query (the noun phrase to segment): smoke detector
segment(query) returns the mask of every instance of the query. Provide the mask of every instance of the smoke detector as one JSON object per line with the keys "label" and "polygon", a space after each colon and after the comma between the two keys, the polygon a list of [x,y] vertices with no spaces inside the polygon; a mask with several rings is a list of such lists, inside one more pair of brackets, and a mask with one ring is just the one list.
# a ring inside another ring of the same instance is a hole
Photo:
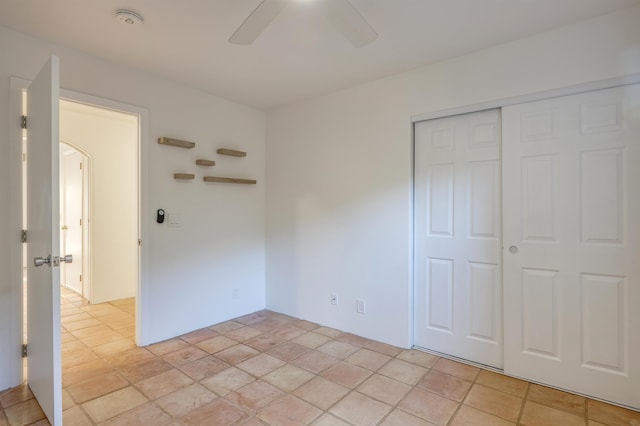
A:
{"label": "smoke detector", "polygon": [[138,25],[143,22],[142,16],[132,11],[125,9],[118,9],[115,14],[117,21],[125,25],[132,26]]}

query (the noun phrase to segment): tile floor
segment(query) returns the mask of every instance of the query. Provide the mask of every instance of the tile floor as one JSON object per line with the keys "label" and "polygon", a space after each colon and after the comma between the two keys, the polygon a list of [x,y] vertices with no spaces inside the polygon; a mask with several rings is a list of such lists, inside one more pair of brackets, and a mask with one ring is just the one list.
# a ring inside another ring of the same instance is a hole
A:
{"label": "tile floor", "polygon": [[[640,425],[640,413],[627,410],[504,376],[414,350],[405,350],[269,311],[262,311],[203,329],[144,348],[136,348],[134,342],[134,307],[132,299],[87,306],[77,295],[64,291],[62,313],[64,425],[215,425],[337,425],[540,425]],[[49,425],[26,385],[0,393],[0,425]]]}

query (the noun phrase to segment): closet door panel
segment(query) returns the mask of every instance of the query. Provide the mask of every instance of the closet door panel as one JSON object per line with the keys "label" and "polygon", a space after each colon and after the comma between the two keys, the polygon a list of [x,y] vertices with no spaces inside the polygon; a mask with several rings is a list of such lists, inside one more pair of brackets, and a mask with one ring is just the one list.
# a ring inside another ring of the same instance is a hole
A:
{"label": "closet door panel", "polygon": [[503,108],[503,226],[505,369],[506,373],[634,407],[640,408],[640,297],[640,149],[640,85],[627,86],[517,105]]}

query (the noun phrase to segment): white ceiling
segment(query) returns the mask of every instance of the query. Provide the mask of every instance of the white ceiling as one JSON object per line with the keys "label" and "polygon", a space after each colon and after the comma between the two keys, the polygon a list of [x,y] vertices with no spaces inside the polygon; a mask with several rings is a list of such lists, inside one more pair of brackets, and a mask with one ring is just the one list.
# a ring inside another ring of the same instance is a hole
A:
{"label": "white ceiling", "polygon": [[[379,34],[378,39],[365,47],[355,48],[336,31],[310,0],[293,0],[251,46],[228,44],[228,38],[261,0],[0,0],[0,25],[66,46],[238,102],[265,109],[316,96],[442,60],[591,18],[637,4],[640,0],[350,0]],[[144,16],[143,25],[129,28],[116,21],[114,11],[125,7]]]}

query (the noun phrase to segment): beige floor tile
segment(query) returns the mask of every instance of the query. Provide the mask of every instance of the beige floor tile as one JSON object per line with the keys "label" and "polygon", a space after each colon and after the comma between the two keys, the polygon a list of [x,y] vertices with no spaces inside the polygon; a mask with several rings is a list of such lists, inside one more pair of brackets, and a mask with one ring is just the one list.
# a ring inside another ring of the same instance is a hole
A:
{"label": "beige floor tile", "polygon": [[92,319],[93,317],[87,313],[82,311],[79,313],[77,313],[69,315],[62,315],[62,311],[61,314],[61,322],[63,325],[67,325],[70,323],[83,320]]}
{"label": "beige floor tile", "polygon": [[209,353],[197,347],[193,346],[187,346],[178,350],[164,355],[162,358],[174,366],[179,367],[210,355]]}
{"label": "beige floor tile", "polygon": [[243,342],[244,344],[262,352],[265,352],[283,342],[285,340],[268,334],[261,334]]}
{"label": "beige floor tile", "polygon": [[395,357],[397,358],[426,368],[430,368],[440,359],[438,356],[417,350],[412,349],[410,350],[403,350]]}
{"label": "beige floor tile", "polygon": [[165,426],[172,422],[174,420],[168,414],[163,411],[154,403],[148,403],[122,414],[106,422],[101,424],[101,426],[125,426],[142,425]]}
{"label": "beige floor tile", "polygon": [[73,331],[83,329],[89,327],[98,326],[103,324],[95,318],[90,318],[88,319],[72,322],[73,323],[64,324],[64,328],[68,331],[72,332]]}
{"label": "beige floor tile", "polygon": [[249,324],[244,324],[238,321],[240,319],[233,321],[228,321],[209,327],[213,330],[221,334],[225,334],[232,331],[243,327]]}
{"label": "beige floor tile", "polygon": [[250,412],[256,412],[260,410],[276,399],[285,395],[284,393],[275,387],[261,380],[258,380],[226,395],[225,398],[234,403],[246,409]]}
{"label": "beige floor tile", "polygon": [[62,407],[63,411],[68,409],[74,407],[76,404],[66,389],[62,389]]}
{"label": "beige floor tile", "polygon": [[117,354],[129,349],[135,348],[135,343],[130,339],[123,338],[106,344],[94,347],[93,350],[96,354],[102,357],[105,357]]}
{"label": "beige floor tile", "polygon": [[340,360],[320,352],[312,350],[291,361],[292,364],[310,371],[317,374],[325,370],[339,362]]}
{"label": "beige floor tile", "polygon": [[161,408],[174,417],[180,417],[212,401],[218,397],[215,394],[197,382],[160,398],[156,402]]}
{"label": "beige floor tile", "polygon": [[103,333],[112,331],[112,329],[106,325],[101,323],[97,325],[72,331],[71,330],[70,334],[79,339],[87,338],[92,336],[99,335]]}
{"label": "beige floor tile", "polygon": [[358,391],[364,394],[389,405],[394,406],[411,390],[410,386],[406,384],[389,378],[385,376],[375,374],[370,377],[357,388]]}
{"label": "beige floor tile", "polygon": [[[97,334],[81,339],[84,344],[91,348],[93,348],[110,343],[120,340],[125,339],[123,335],[113,330],[112,330]],[[130,338],[126,340],[131,340]]]}
{"label": "beige floor tile", "polygon": [[239,368],[257,377],[261,377],[275,370],[285,364],[285,362],[268,354],[263,353],[246,360],[236,365]]}
{"label": "beige floor tile", "polygon": [[229,364],[226,363],[211,355],[210,355],[185,365],[180,366],[179,369],[194,380],[198,381],[211,376],[229,367]]}
{"label": "beige floor tile", "polygon": [[393,359],[378,370],[378,373],[384,375],[393,379],[398,380],[410,385],[414,385],[418,383],[426,373],[428,371],[426,368],[398,359]]}
{"label": "beige floor tile", "polygon": [[372,341],[366,345],[366,348],[370,349],[383,354],[393,357],[400,353],[402,349],[397,347],[380,342]]}
{"label": "beige floor tile", "polygon": [[181,418],[185,425],[200,425],[204,426],[208,425],[225,426],[240,424],[241,420],[248,418],[248,414],[236,406],[223,399],[217,399],[198,408]]}
{"label": "beige floor tile", "polygon": [[368,370],[346,362],[340,362],[323,372],[322,376],[339,384],[348,388],[353,389],[361,383],[373,373]]}
{"label": "beige floor tile", "polygon": [[340,359],[345,359],[355,352],[359,350],[358,347],[351,344],[334,340],[326,343],[318,347],[317,350],[330,356]]}
{"label": "beige floor tile", "polygon": [[112,371],[112,367],[108,363],[101,359],[97,359],[86,363],[76,366],[63,369],[62,378],[63,386],[69,386],[96,376],[108,373],[108,372]]}
{"label": "beige floor tile", "polygon": [[202,384],[220,396],[224,396],[231,392],[236,390],[256,380],[254,377],[245,372],[234,367],[231,367],[213,375],[213,376],[201,381]]}
{"label": "beige floor tile", "polygon": [[309,348],[313,349],[318,347],[326,343],[331,340],[331,338],[314,332],[308,332],[292,340],[293,343],[296,343]]}
{"label": "beige floor tile", "polygon": [[471,383],[455,377],[435,370],[430,370],[416,386],[420,388],[440,395],[458,402],[462,401],[466,395],[472,384]]}
{"label": "beige floor tile", "polygon": [[203,328],[186,334],[181,336],[180,335],[180,339],[188,343],[192,344],[196,344],[213,338],[219,335],[217,332],[208,328]]}
{"label": "beige floor tile", "polygon": [[520,397],[524,397],[525,394],[529,385],[528,382],[498,373],[486,370],[482,370],[477,377],[476,382],[485,386]]}
{"label": "beige floor tile", "polygon": [[472,387],[464,401],[465,404],[507,420],[511,422],[517,421],[522,405],[522,399],[481,385],[476,384]]}
{"label": "beige floor tile", "polygon": [[294,325],[307,331],[311,331],[321,326],[319,324],[304,320],[297,319],[293,321],[293,325]]}
{"label": "beige floor tile", "polygon": [[322,326],[314,330],[315,333],[321,334],[331,338],[334,339],[340,336],[343,332],[339,330],[328,327]]}
{"label": "beige floor tile", "polygon": [[322,414],[321,410],[291,395],[287,395],[266,407],[258,414],[258,418],[270,425],[287,426],[285,425],[296,426],[308,425]]}
{"label": "beige floor tile", "polygon": [[352,392],[345,397],[329,410],[330,413],[355,425],[375,425],[391,411],[391,407],[357,392]]}
{"label": "beige floor tile", "polygon": [[468,381],[473,382],[480,371],[479,368],[443,358],[439,358],[432,368],[434,369],[451,375],[462,379]]}
{"label": "beige floor tile", "polygon": [[63,422],[64,426],[85,426],[93,424],[89,418],[79,405],[73,407],[63,411]]}
{"label": "beige floor tile", "polygon": [[130,384],[118,373],[112,371],[110,372],[96,376],[86,380],[67,387],[66,389],[69,394],[77,404],[80,404],[125,387]]}
{"label": "beige floor tile", "polygon": [[277,328],[272,331],[272,334],[285,340],[291,340],[302,335],[306,333],[307,331],[296,326],[287,324],[281,327]]}
{"label": "beige floor tile", "polygon": [[350,391],[345,387],[321,377],[315,377],[293,392],[295,395],[316,406],[323,410],[327,409],[334,404]]}
{"label": "beige floor tile", "polygon": [[398,408],[405,410],[411,414],[429,422],[434,423],[439,425],[443,425],[447,423],[459,405],[455,402],[432,393],[415,388],[398,404]]}
{"label": "beige floor tile", "polygon": [[175,369],[170,370],[155,376],[148,378],[137,383],[136,387],[144,393],[149,399],[153,400],[173,392],[191,384],[194,381],[181,372]]}
{"label": "beige floor tile", "polygon": [[289,364],[287,364],[279,368],[262,377],[263,380],[275,386],[285,392],[291,392],[293,391],[314,377],[314,375],[307,371]]}
{"label": "beige floor tile", "polygon": [[27,385],[21,385],[2,392],[0,392],[0,407],[7,408],[22,402],[24,402],[34,397],[30,389]]}
{"label": "beige floor tile", "polygon": [[520,421],[521,426],[552,426],[556,425],[569,426],[585,426],[585,418],[577,416],[573,414],[529,401],[527,401],[524,408]]}
{"label": "beige floor tile", "polygon": [[371,371],[376,371],[389,361],[391,357],[369,349],[363,348],[352,354],[345,360],[352,364],[362,367]]}
{"label": "beige floor tile", "polygon": [[531,401],[554,408],[569,412],[578,416],[585,417],[586,399],[583,397],[536,384],[532,384],[527,395],[527,400]]}
{"label": "beige floor tile", "polygon": [[640,425],[640,412],[634,411],[592,400],[588,400],[588,407],[589,419],[610,425],[616,426],[627,425]]}
{"label": "beige floor tile", "polygon": [[515,423],[509,422],[503,419],[465,405],[462,405],[449,424],[451,426],[508,426],[515,425]]}
{"label": "beige floor tile", "polygon": [[268,350],[267,353],[276,357],[284,361],[288,362],[309,351],[307,347],[299,344],[288,341],[285,341]]}
{"label": "beige floor tile", "polygon": [[147,398],[132,386],[128,387],[82,404],[82,407],[92,420],[97,423],[105,421],[125,412],[142,405],[147,402]]}
{"label": "beige floor tile", "polygon": [[312,423],[312,426],[350,426],[349,424],[343,421],[328,413],[325,413]]}
{"label": "beige floor tile", "polygon": [[259,354],[259,352],[252,348],[248,346],[241,344],[236,345],[222,351],[216,353],[215,356],[220,359],[229,364],[234,365]]}
{"label": "beige floor tile", "polygon": [[15,425],[19,426],[24,425],[28,425],[37,421],[45,418],[44,413],[35,399],[30,399],[25,401],[24,401],[5,409],[6,416],[10,425]]}
{"label": "beige floor tile", "polygon": [[248,326],[246,326],[234,330],[224,334],[227,335],[226,336],[239,342],[243,342],[247,340],[260,335],[263,334],[261,331],[255,329]]}
{"label": "beige floor tile", "polygon": [[140,347],[138,347],[127,350],[106,358],[106,361],[112,366],[117,368],[129,366],[154,358],[154,354],[147,349]]}
{"label": "beige floor tile", "polygon": [[372,342],[371,340],[354,334],[348,333],[344,333],[340,335],[334,340],[341,342],[348,343],[358,347],[363,347]]}
{"label": "beige floor tile", "polygon": [[212,354],[216,353],[231,347],[238,344],[236,341],[221,335],[217,335],[213,337],[196,343],[198,347]]}
{"label": "beige floor tile", "polygon": [[251,324],[251,327],[260,331],[264,333],[271,333],[275,330],[287,324],[287,321],[282,320],[275,318],[268,318],[261,321],[256,322]]}
{"label": "beige floor tile", "polygon": [[398,409],[394,409],[380,424],[382,426],[429,426],[433,425],[433,424],[412,415],[404,411]]}
{"label": "beige floor tile", "polygon": [[169,363],[160,358],[153,358],[133,365],[121,367],[119,370],[130,382],[135,383],[140,381],[157,375],[173,368]]}
{"label": "beige floor tile", "polygon": [[183,348],[189,344],[183,340],[179,338],[174,338],[154,344],[147,347],[148,350],[155,355],[160,356],[173,352]]}

